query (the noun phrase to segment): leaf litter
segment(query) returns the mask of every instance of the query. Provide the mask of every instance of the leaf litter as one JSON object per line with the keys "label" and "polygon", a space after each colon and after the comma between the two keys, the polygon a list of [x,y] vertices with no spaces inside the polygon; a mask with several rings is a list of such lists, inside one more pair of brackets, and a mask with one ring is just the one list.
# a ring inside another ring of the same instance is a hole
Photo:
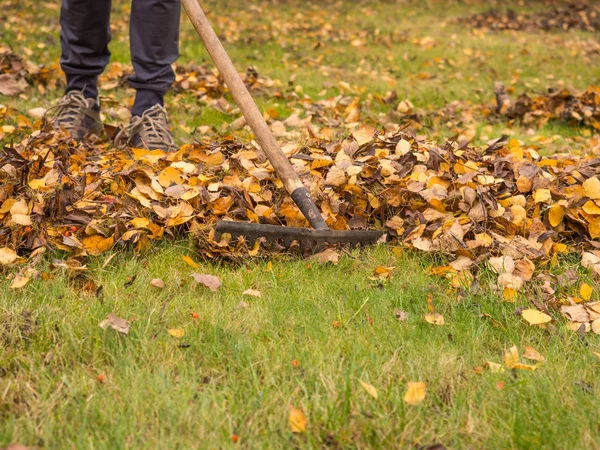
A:
{"label": "leaf litter", "polygon": [[[414,116],[414,105],[391,92],[378,100],[391,105],[396,114],[383,128],[361,125],[362,107],[359,93],[344,85],[339,96],[317,101],[284,93],[279,81],[267,79],[252,69],[241,75],[254,94],[282,97],[299,107],[283,122],[272,112],[265,112],[284,149],[332,229],[387,229],[393,240],[420,251],[442,253],[448,257],[451,265],[435,268],[435,273],[450,279],[455,289],[467,287],[485,261],[500,257],[510,259],[509,270],[497,271],[497,289],[511,302],[533,281],[545,283],[545,303],[556,310],[577,302],[578,298],[552,288],[559,280],[544,269],[563,254],[578,251],[591,272],[600,275],[600,164],[596,157],[569,154],[541,155],[539,146],[501,138],[484,147],[472,147],[460,138],[438,144],[417,133],[422,117]],[[4,266],[21,266],[33,250],[49,246],[69,253],[65,260],[55,261],[54,266],[75,272],[86,270],[84,259],[125,245],[142,252],[164,237],[187,231],[198,237],[200,255],[209,259],[268,254],[269,250],[243,242],[214,242],[211,230],[216,218],[293,226],[308,226],[255,142],[243,143],[231,136],[185,144],[176,152],[116,149],[105,139],[80,144],[42,127],[0,152],[0,260]],[[439,115],[445,119],[459,113],[467,121],[473,121],[473,109],[485,116],[495,114],[538,126],[557,118],[600,129],[600,90],[593,86],[580,94],[561,89],[533,97],[522,95],[513,101],[503,87],[496,86],[496,106],[447,105]],[[178,65],[175,92],[192,92],[200,102],[226,114],[238,114],[226,97],[227,91],[217,71],[207,66]],[[23,90],[34,86],[40,91],[60,85],[58,65],[37,66],[4,46],[0,48],[0,72],[10,77]],[[103,90],[122,86],[131,68],[114,62],[102,77]],[[28,266],[13,277],[11,287],[19,289],[42,274]],[[337,263],[338,254],[333,248],[315,257],[320,262]],[[581,285],[580,300],[593,300],[594,292]],[[21,128],[25,131],[41,124],[24,119]],[[123,111],[106,110],[108,117],[118,118]],[[392,274],[384,270],[373,278],[386,279]],[[198,264],[187,256],[182,259],[195,268]],[[410,120],[416,131],[407,131],[405,124]],[[354,130],[344,138],[341,129]],[[215,282],[201,283],[214,290]]]}

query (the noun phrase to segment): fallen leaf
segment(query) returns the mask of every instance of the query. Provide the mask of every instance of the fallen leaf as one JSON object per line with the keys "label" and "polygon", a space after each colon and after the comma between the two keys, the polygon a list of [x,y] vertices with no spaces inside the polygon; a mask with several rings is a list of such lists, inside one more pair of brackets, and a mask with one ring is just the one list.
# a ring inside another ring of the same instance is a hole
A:
{"label": "fallen leaf", "polygon": [[183,338],[185,334],[185,330],[183,329],[169,329],[168,331],[169,335],[170,335],[176,338]]}
{"label": "fallen leaf", "polygon": [[489,361],[487,361],[486,364],[489,368],[492,373],[500,373],[504,372],[504,368],[501,364]]}
{"label": "fallen leaf", "polygon": [[243,295],[245,295],[259,298],[262,297],[262,293],[260,291],[253,289],[248,289],[243,292]]}
{"label": "fallen leaf", "polygon": [[122,319],[111,313],[102,321],[101,321],[99,325],[101,328],[106,330],[109,327],[123,334],[129,334],[130,326],[126,319]]}
{"label": "fallen leaf", "polygon": [[585,282],[581,284],[580,291],[580,295],[583,300],[587,301],[591,299],[593,292],[593,288]]}
{"label": "fallen leaf", "polygon": [[444,325],[445,323],[443,315],[442,315],[438,313],[429,313],[425,315],[425,319],[428,323],[436,325]]}
{"label": "fallen leaf", "polygon": [[401,321],[406,321],[408,318],[408,314],[406,311],[398,310],[400,309],[395,309],[394,312],[394,314],[397,320],[403,322]]}
{"label": "fallen leaf", "polygon": [[361,380],[359,380],[360,384],[369,395],[376,399],[378,399],[378,393],[375,387]]}
{"label": "fallen leaf", "polygon": [[194,261],[191,257],[184,255],[182,255],[182,259],[185,263],[194,268],[199,268],[200,266],[199,264]]}
{"label": "fallen leaf", "polygon": [[322,264],[331,263],[334,265],[338,265],[339,255],[336,249],[328,248],[323,251],[312,256],[311,259],[316,261]]}
{"label": "fallen leaf", "polygon": [[21,289],[25,287],[30,280],[31,282],[31,277],[25,273],[23,274],[16,274],[12,281],[8,287],[10,289]]}
{"label": "fallen leaf", "polygon": [[405,394],[404,398],[404,402],[410,405],[414,406],[419,404],[425,399],[426,393],[426,386],[424,382],[408,382],[408,388]]}
{"label": "fallen leaf", "polygon": [[573,305],[571,306],[563,306],[560,311],[567,316],[571,321],[581,323],[587,323],[591,320],[588,312],[584,305]]}
{"label": "fallen leaf", "polygon": [[530,346],[527,346],[524,351],[523,353],[523,357],[530,360],[542,362],[545,361],[545,357],[544,357],[536,350]]}
{"label": "fallen leaf", "polygon": [[526,309],[522,311],[522,315],[523,319],[531,325],[536,325],[550,322],[553,319],[549,315],[534,309]]}
{"label": "fallen leaf", "polygon": [[98,256],[113,247],[114,241],[114,236],[110,236],[109,238],[105,238],[100,235],[94,235],[83,239],[82,244],[88,253],[94,256]]}
{"label": "fallen leaf", "polygon": [[586,196],[593,200],[600,199],[600,180],[595,176],[588,179],[581,184],[583,188]]}
{"label": "fallen leaf", "polygon": [[218,277],[212,275],[206,274],[199,274],[195,273],[191,275],[198,283],[203,285],[207,287],[212,291],[216,292],[220,287],[221,283]]}
{"label": "fallen leaf", "polygon": [[288,421],[290,429],[294,433],[305,433],[307,425],[307,419],[304,413],[300,410],[292,406],[289,406],[289,417]]}
{"label": "fallen leaf", "polygon": [[0,248],[0,265],[9,265],[14,263],[18,258],[18,256],[16,252],[11,249],[7,247],[2,247],[4,248]]}
{"label": "fallen leaf", "polygon": [[150,283],[152,287],[161,288],[159,289],[165,288],[165,284],[163,280],[159,278],[154,278],[156,279],[152,279]]}
{"label": "fallen leaf", "polygon": [[505,353],[505,359],[504,357],[505,366],[508,368],[512,369],[519,361],[519,355],[518,348],[515,346],[510,347]]}

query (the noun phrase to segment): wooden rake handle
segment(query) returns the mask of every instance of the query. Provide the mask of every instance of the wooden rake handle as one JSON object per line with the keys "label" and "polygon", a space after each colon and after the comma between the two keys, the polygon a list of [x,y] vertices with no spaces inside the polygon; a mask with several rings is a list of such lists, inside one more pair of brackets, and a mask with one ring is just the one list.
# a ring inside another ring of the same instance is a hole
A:
{"label": "wooden rake handle", "polygon": [[208,52],[222,76],[228,88],[268,159],[273,166],[278,176],[282,180],[287,191],[314,229],[328,229],[318,209],[287,158],[280,147],[232,62],[197,0],[182,0],[182,4],[194,27],[201,38]]}

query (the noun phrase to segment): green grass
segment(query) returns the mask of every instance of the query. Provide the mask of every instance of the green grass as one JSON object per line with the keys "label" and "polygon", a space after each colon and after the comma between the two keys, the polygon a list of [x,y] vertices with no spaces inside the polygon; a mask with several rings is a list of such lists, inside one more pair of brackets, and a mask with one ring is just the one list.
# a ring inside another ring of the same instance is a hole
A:
{"label": "green grass", "polygon": [[[267,262],[250,260],[234,265],[205,262],[196,270],[181,261],[182,254],[197,257],[192,243],[182,239],[163,242],[147,254],[120,253],[105,266],[109,254],[89,260],[89,270],[78,278],[49,266],[55,255],[47,256],[45,270],[53,279],[33,281],[22,291],[8,290],[12,269],[3,271],[0,281],[0,447],[13,442],[50,449],[197,448],[419,448],[438,443],[450,448],[600,448],[597,375],[600,362],[591,351],[600,351],[598,337],[588,334],[583,342],[556,315],[556,326],[545,329],[527,326],[514,310],[531,305],[527,297],[507,304],[491,290],[484,270],[479,294],[451,291],[445,281],[427,274],[426,267],[444,261],[409,252],[400,257],[384,246],[342,257],[337,267],[301,260],[274,260],[270,271]],[[211,18],[228,37],[225,43],[240,71],[253,64],[260,73],[285,83],[292,77],[312,97],[325,88],[328,96],[338,94],[341,80],[374,95],[393,89],[420,108],[438,108],[453,100],[468,100],[475,104],[491,101],[493,81],[514,82],[515,91],[543,91],[561,79],[577,90],[600,81],[600,56],[573,54],[573,39],[598,39],[586,33],[475,33],[451,19],[487,9],[487,2],[413,1],[309,2],[301,7],[292,2],[254,1],[263,11],[245,10],[249,2],[208,0]],[[12,1],[4,12],[3,41],[18,49],[32,49],[31,60],[48,65],[58,59],[56,8],[48,3],[34,9],[30,3]],[[173,125],[180,141],[192,139],[182,130],[208,124],[218,130],[236,118],[196,104],[191,94],[167,99]],[[484,367],[487,361],[502,363],[506,348],[532,346],[548,359],[537,370],[494,373]],[[534,133],[544,136],[563,135],[556,143],[542,148],[543,152],[582,150],[572,138],[583,135],[582,129],[552,122]],[[115,5],[114,61],[129,62],[125,5]],[[32,106],[48,106],[61,93],[29,91],[20,99],[0,97],[0,102],[23,114]],[[208,59],[190,25],[183,23],[181,62],[203,62]],[[293,435],[287,424],[289,404],[302,409],[309,419],[306,435]],[[131,320],[131,333],[126,337],[98,326],[109,312]],[[418,406],[405,405],[403,398],[410,381],[426,382],[427,398]],[[215,294],[197,285],[190,276],[192,272],[218,274],[224,286]],[[503,122],[477,123],[476,142],[500,135],[508,127]],[[350,47],[348,42],[363,32],[370,36],[376,31],[393,36],[391,47],[369,37],[362,47]],[[447,324],[434,327],[425,321],[428,293]],[[368,279],[378,265],[397,266],[390,281],[379,283]],[[283,118],[292,113],[288,104],[266,97],[257,99],[262,108],[274,107]],[[328,19],[343,36],[339,42],[323,39],[318,32]],[[364,121],[375,121],[387,108],[374,102]],[[82,288],[90,280],[103,287],[101,299]],[[105,92],[121,103],[132,97],[132,90]],[[361,387],[360,380],[374,385],[380,395],[376,401]],[[309,31],[279,32],[277,26],[290,22]],[[261,299],[241,295],[248,287],[262,291]],[[516,125],[512,131],[527,143],[527,128]],[[182,340],[169,336],[168,329],[185,329]],[[152,288],[149,280],[161,277],[166,289]],[[399,322],[393,310],[408,311],[408,321]],[[428,49],[418,43],[429,36],[438,44]],[[577,264],[568,258],[560,262],[557,272]],[[448,129],[425,131],[445,136]],[[438,64],[434,58],[443,58],[452,63]],[[421,71],[435,76],[420,80]],[[107,383],[96,380],[103,373]]]}
{"label": "green grass", "polygon": [[[123,252],[103,268],[105,258],[94,259],[86,276],[103,287],[102,301],[78,288],[84,283],[58,274],[54,282],[38,281],[19,293],[2,295],[2,390],[0,442],[21,441],[49,448],[192,448],[233,447],[231,435],[238,434],[243,448],[336,447],[411,447],[441,442],[450,448],[561,448],[561,443],[576,448],[598,448],[597,392],[588,393],[580,386],[594,385],[599,362],[587,346],[598,347],[595,339],[582,344],[574,333],[559,328],[552,333],[526,325],[513,311],[519,304],[502,303],[490,293],[458,301],[455,294],[447,295],[445,285],[424,274],[426,261],[412,254],[396,258],[385,247],[344,257],[337,266],[324,266],[304,261],[274,261],[270,271],[266,262],[249,261],[235,268],[207,263],[194,270],[180,259],[190,251],[183,241],[161,245],[154,254],[141,259]],[[505,348],[535,346],[548,360],[538,371],[476,372],[487,360],[502,363]],[[305,436],[294,436],[286,424],[289,404],[304,409],[310,422]],[[103,331],[97,324],[111,312],[132,321],[130,336],[121,336],[110,329]],[[425,381],[428,395],[419,407],[402,402],[408,381]],[[224,286],[215,294],[195,284],[189,275],[194,272],[218,274]],[[428,292],[448,323],[442,327],[425,323]],[[396,265],[392,280],[381,285],[368,279],[377,265]],[[360,386],[359,379],[374,385],[380,394],[375,401]],[[167,286],[163,291],[150,286],[150,279],[161,276]],[[247,287],[262,291],[262,299],[241,295]],[[180,340],[167,334],[171,328],[184,328],[185,336]],[[408,320],[400,323],[394,315],[395,308],[408,312]],[[106,375],[106,384],[97,382],[98,373]],[[135,274],[134,283],[124,287]]]}

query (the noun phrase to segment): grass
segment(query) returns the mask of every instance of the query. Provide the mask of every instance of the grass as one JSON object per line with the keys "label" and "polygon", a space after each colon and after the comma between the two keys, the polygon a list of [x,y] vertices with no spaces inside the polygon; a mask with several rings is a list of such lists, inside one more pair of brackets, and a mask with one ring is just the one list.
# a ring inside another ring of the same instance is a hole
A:
{"label": "grass", "polygon": [[[589,334],[583,342],[558,319],[556,326],[545,329],[527,326],[514,310],[531,305],[524,296],[515,303],[503,302],[482,279],[483,292],[459,294],[425,269],[442,261],[407,252],[399,256],[384,247],[344,256],[336,266],[296,260],[249,261],[234,266],[204,261],[197,270],[182,262],[181,255],[194,256],[194,243],[182,239],[165,241],[145,255],[124,252],[89,259],[89,270],[78,278],[50,267],[53,254],[45,259],[51,280],[34,280],[22,291],[8,291],[8,279],[0,281],[0,446],[15,442],[50,449],[77,448],[423,448],[438,443],[450,448],[600,448],[597,373],[600,362],[592,352],[600,347],[597,337]],[[598,38],[582,33],[476,33],[451,19],[487,9],[487,2],[354,2],[308,3],[301,8],[289,2],[255,2],[261,11],[243,9],[246,1],[206,2],[238,68],[254,64],[261,74],[287,82],[293,74],[304,92],[314,96],[325,88],[328,96],[338,93],[340,80],[365,89],[365,96],[395,89],[419,107],[438,108],[452,100],[490,101],[495,79],[514,84],[515,90],[543,90],[561,80],[578,90],[600,81],[599,55],[583,55],[572,41]],[[26,2],[10,3],[3,28],[8,43],[18,49],[32,49],[32,60],[48,64],[58,58],[56,8],[48,3],[35,10]],[[190,95],[169,98],[169,108],[178,139],[190,139],[181,128],[208,125],[218,128],[236,118],[197,106]],[[535,348],[547,358],[538,370],[494,373],[484,367],[487,361],[502,363],[506,348]],[[583,130],[552,122],[534,133],[544,136],[565,136],[542,151],[572,151]],[[114,61],[129,62],[125,17],[127,6],[115,5]],[[48,106],[59,92],[29,92],[21,99],[0,98],[0,102],[23,112],[36,105]],[[182,61],[205,62],[206,56],[187,22],[182,29]],[[306,435],[293,435],[287,423],[289,405],[302,409],[309,419]],[[428,393],[422,404],[413,407],[402,401],[409,381],[424,381]],[[97,326],[110,312],[131,321],[128,337]],[[224,284],[215,294],[194,283],[191,272],[218,274]],[[428,293],[447,324],[434,327],[425,321]],[[479,124],[476,139],[497,137],[506,127],[504,123]],[[368,280],[379,265],[397,267],[388,283]],[[340,42],[319,35],[325,20],[343,33]],[[275,107],[283,117],[291,112],[285,103],[260,97],[260,107]],[[120,103],[131,98],[131,90],[106,92]],[[369,38],[376,31],[393,36],[391,46]],[[88,281],[103,287],[101,299],[84,288]],[[359,381],[370,383],[378,390],[378,400],[368,395]],[[241,295],[248,287],[262,291],[262,299]],[[512,131],[523,141],[531,138],[518,124]],[[163,290],[152,287],[149,280],[159,277],[167,284]],[[309,28],[288,32],[281,26],[289,23]],[[168,335],[169,329],[185,329],[182,339]],[[437,43],[431,49],[418,43],[427,36]],[[406,322],[396,320],[395,309],[409,313]],[[348,46],[355,36],[368,42],[360,47]],[[367,121],[387,112],[383,107],[371,111]],[[577,263],[562,260],[559,271]],[[421,71],[435,76],[427,80],[417,77]]]}
{"label": "grass", "polygon": [[[520,448],[559,447],[562,442],[580,448],[597,447],[597,394],[586,392],[595,383],[598,361],[574,333],[559,328],[553,333],[527,326],[513,311],[519,305],[503,303],[492,295],[472,296],[462,301],[446,293],[445,285],[424,274],[426,262],[412,253],[398,258],[383,247],[343,258],[338,266],[323,266],[302,261],[274,261],[270,270],[267,262],[248,261],[237,268],[208,264],[194,270],[180,259],[189,249],[182,242],[161,245],[154,254],[141,259],[122,252],[104,268],[105,257],[93,261],[87,276],[103,287],[103,302],[81,290],[76,281],[57,274],[54,283],[38,281],[23,292],[2,296],[2,425],[0,442],[21,441],[49,448],[177,448],[234,447],[230,436],[237,434],[243,448],[321,447],[406,447],[442,443],[450,448]],[[485,361],[502,362],[505,349],[513,345],[535,347],[549,359],[537,372],[477,373]],[[304,410],[310,422],[306,436],[294,436],[286,425],[289,404]],[[110,311],[132,321],[130,336],[120,336],[111,329],[104,331],[97,325]],[[427,399],[417,407],[406,405],[403,400],[408,381],[424,381],[427,387]],[[224,283],[217,294],[195,285],[189,276],[193,271],[216,273]],[[448,325],[435,327],[424,322],[429,292]],[[392,280],[381,285],[368,279],[377,265],[397,265]],[[380,394],[376,401],[359,384],[361,380],[374,385]],[[160,276],[166,283],[164,291],[151,287],[150,279]],[[241,295],[249,287],[262,291],[262,299]],[[408,320],[400,323],[394,315],[395,308],[408,312]],[[167,333],[173,328],[186,330],[184,338],[178,340]],[[97,382],[97,375],[104,374],[106,383]],[[124,287],[135,274],[134,283]]]}

